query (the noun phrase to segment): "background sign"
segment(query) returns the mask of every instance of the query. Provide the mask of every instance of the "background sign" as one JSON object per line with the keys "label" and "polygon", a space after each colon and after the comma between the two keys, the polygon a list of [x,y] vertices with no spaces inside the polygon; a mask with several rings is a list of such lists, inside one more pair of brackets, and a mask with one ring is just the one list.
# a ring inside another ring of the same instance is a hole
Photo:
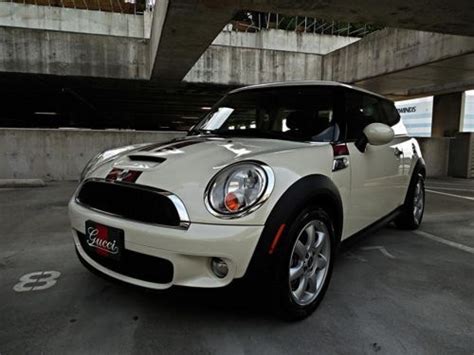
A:
{"label": "background sign", "polygon": [[474,90],[470,90],[472,91],[466,91],[465,95],[464,116],[462,131],[465,132],[474,132]]}
{"label": "background sign", "polygon": [[395,103],[396,106],[400,114],[402,121],[406,127],[409,135],[417,137],[427,137],[431,136],[432,113],[433,109],[433,96],[423,98],[401,101]]}

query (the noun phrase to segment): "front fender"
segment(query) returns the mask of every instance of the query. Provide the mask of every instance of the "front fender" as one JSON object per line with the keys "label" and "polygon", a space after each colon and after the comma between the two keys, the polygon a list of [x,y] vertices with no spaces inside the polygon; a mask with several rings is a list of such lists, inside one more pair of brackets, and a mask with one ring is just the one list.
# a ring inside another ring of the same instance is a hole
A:
{"label": "front fender", "polygon": [[[254,253],[249,269],[250,274],[259,274],[266,269],[270,269],[275,257],[276,252],[270,253],[269,251],[281,225],[285,223],[286,227],[279,240],[286,237],[286,232],[293,221],[296,217],[304,208],[312,205],[324,208],[333,220],[333,226],[335,231],[336,241],[339,244],[341,238],[343,225],[343,208],[340,194],[335,184],[327,176],[316,174],[303,177],[288,188],[275,205],[267,219],[261,236]],[[277,249],[280,242],[274,247]]]}

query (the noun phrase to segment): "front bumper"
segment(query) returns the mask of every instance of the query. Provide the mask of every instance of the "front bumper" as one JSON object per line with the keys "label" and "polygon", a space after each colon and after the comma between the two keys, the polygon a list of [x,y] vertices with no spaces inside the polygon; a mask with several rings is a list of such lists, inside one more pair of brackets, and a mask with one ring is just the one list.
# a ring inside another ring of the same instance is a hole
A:
{"label": "front bumper", "polygon": [[[207,224],[191,223],[187,229],[160,226],[130,221],[88,209],[76,203],[73,198],[69,204],[69,214],[76,248],[82,259],[98,271],[118,280],[144,287],[156,289],[165,289],[175,285],[198,287],[221,287],[230,283],[233,279],[243,277],[249,264],[264,226],[248,226]],[[167,260],[173,264],[173,274],[172,281],[166,284],[154,283],[130,277],[113,271],[96,262],[86,254],[79,241],[79,233],[85,234],[85,224],[88,220],[124,230],[125,238],[125,249],[135,252]],[[210,267],[210,261],[212,257],[219,257],[226,261],[230,270],[225,278],[218,278],[212,271]]]}

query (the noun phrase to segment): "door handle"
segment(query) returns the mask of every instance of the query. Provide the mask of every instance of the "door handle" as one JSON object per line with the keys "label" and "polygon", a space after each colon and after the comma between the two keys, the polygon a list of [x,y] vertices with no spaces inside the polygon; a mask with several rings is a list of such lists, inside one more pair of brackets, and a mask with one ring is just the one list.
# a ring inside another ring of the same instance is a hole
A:
{"label": "door handle", "polygon": [[400,157],[403,153],[404,152],[397,147],[395,147],[394,152],[395,156]]}

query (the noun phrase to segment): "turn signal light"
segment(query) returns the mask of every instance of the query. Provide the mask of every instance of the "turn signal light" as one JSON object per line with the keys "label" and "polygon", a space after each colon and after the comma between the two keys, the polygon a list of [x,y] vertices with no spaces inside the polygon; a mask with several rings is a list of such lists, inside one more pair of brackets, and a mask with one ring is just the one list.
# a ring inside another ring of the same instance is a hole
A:
{"label": "turn signal light", "polygon": [[241,206],[241,204],[238,197],[235,193],[231,192],[225,196],[225,202],[224,200],[225,206],[229,211],[230,212],[234,212],[238,210]]}

